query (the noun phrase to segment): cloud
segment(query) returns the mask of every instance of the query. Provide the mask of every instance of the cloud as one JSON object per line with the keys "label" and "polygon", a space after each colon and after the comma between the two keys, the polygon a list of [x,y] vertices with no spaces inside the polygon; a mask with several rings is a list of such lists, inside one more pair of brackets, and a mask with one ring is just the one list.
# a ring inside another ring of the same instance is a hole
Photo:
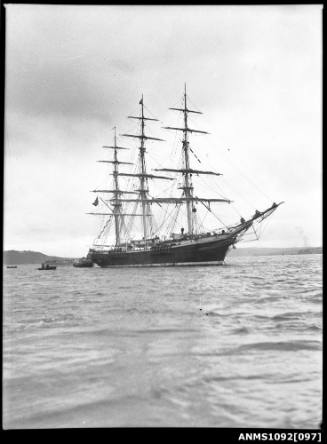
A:
{"label": "cloud", "polygon": [[[164,134],[161,125],[176,123],[177,116],[168,107],[180,104],[185,81],[192,106],[205,114],[192,120],[193,127],[210,131],[210,136],[192,138],[192,146],[204,167],[213,168],[224,173],[218,184],[246,212],[277,200],[286,200],[285,210],[280,212],[281,227],[293,224],[310,208],[311,220],[304,217],[303,228],[309,242],[319,242],[313,232],[319,232],[321,209],[321,50],[321,7],[302,5],[252,7],[180,6],[118,6],[8,5],[6,33],[5,188],[6,242],[25,242],[29,238],[32,247],[46,237],[55,239],[54,247],[61,235],[69,244],[77,226],[76,239],[85,238],[96,227],[80,215],[87,210],[90,198],[88,191],[100,180],[109,181],[108,175],[94,161],[110,154],[101,152],[100,147],[112,140],[112,127],[117,125],[119,133],[136,131],[136,125],[125,117],[138,112],[138,102],[143,92],[147,112],[162,122],[147,127],[148,134],[164,138],[168,143],[148,145],[148,167],[177,163],[176,134]],[[289,228],[279,230],[280,242],[289,242]],[[135,158],[137,145],[131,141],[128,145],[133,148],[130,156]],[[302,235],[295,230],[298,241],[302,243]],[[79,251],[77,240],[73,250]]]}

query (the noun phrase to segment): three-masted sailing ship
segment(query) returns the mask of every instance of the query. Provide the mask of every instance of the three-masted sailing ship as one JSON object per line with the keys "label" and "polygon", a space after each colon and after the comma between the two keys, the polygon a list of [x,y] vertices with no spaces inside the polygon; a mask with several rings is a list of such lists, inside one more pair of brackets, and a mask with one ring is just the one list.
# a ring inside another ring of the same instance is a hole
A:
{"label": "three-masted sailing ship", "polygon": [[[273,213],[282,202],[273,204],[262,212],[256,211],[253,216],[247,219],[241,218],[240,222],[223,228],[219,227],[210,231],[197,229],[195,222],[197,209],[196,205],[201,203],[207,211],[212,212],[211,203],[232,203],[229,199],[218,197],[212,198],[198,197],[195,193],[192,177],[200,175],[210,175],[221,176],[218,172],[196,169],[191,167],[190,156],[191,149],[189,139],[191,133],[208,134],[204,131],[189,127],[189,114],[203,114],[189,108],[185,85],[182,107],[169,108],[183,114],[183,125],[179,127],[164,127],[165,129],[182,132],[181,148],[183,161],[182,168],[167,167],[154,169],[155,174],[147,172],[146,155],[146,141],[163,141],[162,139],[144,134],[146,123],[159,120],[145,115],[143,96],[140,101],[140,115],[127,117],[140,121],[140,134],[121,134],[125,137],[138,139],[139,143],[136,172],[121,172],[120,166],[130,165],[133,163],[118,160],[118,152],[129,149],[117,144],[117,135],[115,130],[113,145],[102,147],[113,150],[113,160],[99,160],[113,165],[113,185],[111,189],[97,189],[92,191],[98,195],[92,205],[98,206],[100,203],[106,210],[88,213],[89,214],[102,216],[104,221],[98,236],[88,253],[88,258],[101,267],[127,266],[208,265],[222,264],[229,248],[235,245],[253,225],[261,222]],[[183,227],[178,234],[172,232],[167,236],[160,236],[153,228],[153,218],[152,207],[155,203],[160,206],[173,205],[179,211],[182,207],[186,213],[187,231]],[[153,180],[173,181],[175,177],[167,176],[167,172],[178,175],[182,182],[178,188],[182,191],[180,196],[151,197],[149,190],[149,182]],[[132,222],[135,218],[140,219],[144,236],[137,238],[133,237],[131,230]],[[120,179],[123,177],[136,180],[138,184],[135,189],[120,189]],[[108,244],[103,235],[114,222],[115,241]],[[108,200],[100,196],[109,195],[113,196]],[[133,210],[126,210],[133,204]]]}

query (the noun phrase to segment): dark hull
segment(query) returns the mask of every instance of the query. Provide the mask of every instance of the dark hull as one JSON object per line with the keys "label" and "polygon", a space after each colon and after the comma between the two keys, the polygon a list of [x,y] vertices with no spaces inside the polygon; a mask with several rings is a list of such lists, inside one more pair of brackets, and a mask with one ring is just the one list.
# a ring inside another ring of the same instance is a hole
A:
{"label": "dark hull", "polygon": [[235,241],[235,237],[231,236],[224,239],[211,239],[207,241],[189,243],[176,246],[163,245],[146,251],[111,251],[103,252],[90,250],[88,256],[93,262],[101,267],[126,266],[163,266],[186,265],[198,265],[196,264],[217,265],[223,263],[228,249]]}

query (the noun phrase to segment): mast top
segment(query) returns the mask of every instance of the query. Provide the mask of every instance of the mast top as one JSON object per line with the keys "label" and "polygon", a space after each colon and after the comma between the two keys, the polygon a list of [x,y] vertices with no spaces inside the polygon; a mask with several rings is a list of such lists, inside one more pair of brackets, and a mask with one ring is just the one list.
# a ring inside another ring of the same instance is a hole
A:
{"label": "mast top", "polygon": [[159,121],[158,119],[147,117],[144,116],[144,105],[143,98],[143,94],[142,92],[142,96],[139,102],[139,103],[141,106],[141,116],[127,116],[128,118],[142,120],[142,121],[146,120],[151,121]]}
{"label": "mast top", "polygon": [[[186,83],[184,83],[184,106],[183,108],[175,107],[169,107],[170,110],[174,110],[179,111],[186,113],[189,113],[202,114],[202,112],[190,109],[187,106],[187,98],[186,87]],[[166,128],[165,126],[164,128]]]}

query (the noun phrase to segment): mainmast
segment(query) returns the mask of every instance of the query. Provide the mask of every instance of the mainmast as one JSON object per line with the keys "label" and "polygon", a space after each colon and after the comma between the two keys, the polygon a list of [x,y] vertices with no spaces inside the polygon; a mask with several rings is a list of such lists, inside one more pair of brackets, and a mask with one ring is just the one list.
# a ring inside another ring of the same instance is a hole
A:
{"label": "mainmast", "polygon": [[[148,178],[144,175],[146,174],[145,151],[145,141],[144,137],[145,135],[144,131],[145,127],[144,107],[143,100],[143,94],[140,102],[141,108],[141,142],[139,150],[141,171],[140,182],[140,197],[142,205],[142,213],[143,217],[142,220],[143,224],[144,240],[146,240],[148,236],[147,217],[147,213],[151,214],[148,203],[146,202],[148,190]],[[132,116],[129,117],[132,118]]]}
{"label": "mainmast", "polygon": [[[148,194],[149,190],[148,185],[148,179],[166,179],[171,180],[171,178],[166,177],[162,176],[147,174],[146,165],[145,154],[146,152],[145,141],[148,140],[162,141],[162,139],[151,137],[145,135],[145,121],[158,121],[158,119],[149,118],[144,116],[144,110],[143,93],[142,97],[139,103],[141,107],[140,108],[140,116],[128,116],[128,118],[137,119],[141,121],[141,128],[140,135],[122,134],[123,136],[128,137],[140,138],[139,155],[139,173],[135,174],[121,173],[121,175],[128,176],[132,176],[139,177],[139,185],[140,187],[138,191],[139,193],[139,200],[142,206],[142,220],[144,240],[145,242],[149,235],[148,224],[148,217],[152,217],[149,202]],[[123,200],[124,202],[129,201],[127,200]]]}

